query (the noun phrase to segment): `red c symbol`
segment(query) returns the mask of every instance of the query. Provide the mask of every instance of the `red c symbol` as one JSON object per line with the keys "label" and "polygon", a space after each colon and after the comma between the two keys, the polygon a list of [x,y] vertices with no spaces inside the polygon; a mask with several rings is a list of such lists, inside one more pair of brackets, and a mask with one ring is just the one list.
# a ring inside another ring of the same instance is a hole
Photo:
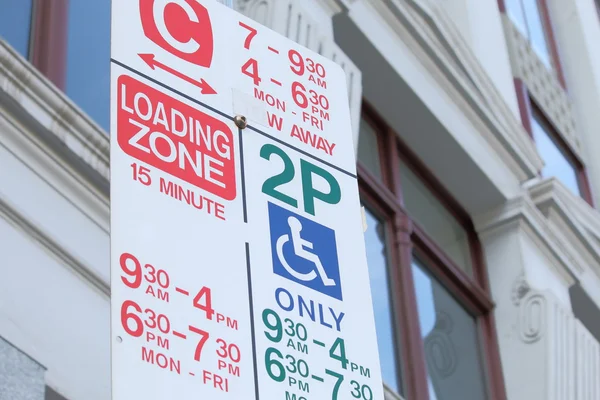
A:
{"label": "red c symbol", "polygon": [[211,22],[207,9],[195,0],[140,0],[140,13],[142,25],[145,36],[159,46],[177,57],[194,64],[205,67],[210,67],[213,54],[213,36]]}

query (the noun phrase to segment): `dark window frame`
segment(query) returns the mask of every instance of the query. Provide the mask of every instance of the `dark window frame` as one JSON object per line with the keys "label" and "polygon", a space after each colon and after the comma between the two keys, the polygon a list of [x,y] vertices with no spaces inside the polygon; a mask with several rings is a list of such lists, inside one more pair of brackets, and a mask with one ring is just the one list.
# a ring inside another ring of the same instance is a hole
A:
{"label": "dark window frame", "polygon": [[[363,113],[362,117],[365,122],[372,128],[376,135],[378,149],[385,148],[386,144],[383,137],[378,133],[387,129],[387,126],[381,124],[381,122],[373,118],[368,114]],[[381,172],[381,183],[390,187],[392,179],[389,172],[386,167],[389,163],[388,156],[390,155],[386,152],[379,152],[379,159],[380,163],[379,167]],[[376,177],[370,173],[373,179],[379,179]]]}
{"label": "dark window frame", "polygon": [[[386,204],[378,200],[376,195],[371,193],[363,188],[359,188],[361,201],[366,208],[383,224],[385,231],[386,261],[386,266],[388,281],[388,288],[390,296],[390,307],[393,313],[390,317],[393,331],[392,336],[394,339],[394,347],[395,355],[401,354],[402,350],[402,335],[398,318],[398,311],[402,305],[397,302],[397,296],[393,296],[398,289],[399,278],[397,269],[389,268],[391,264],[397,257],[393,244],[394,232],[393,223],[390,222],[395,212],[384,205]],[[403,379],[403,364],[399,358],[395,356],[396,362],[396,379],[400,387],[405,389]]]}
{"label": "dark window frame", "polygon": [[[482,250],[473,225],[467,214],[426,167],[417,158],[368,103],[363,102],[363,117],[376,129],[382,166],[383,183],[358,162],[357,167],[360,193],[364,203],[370,207],[376,207],[389,219],[383,220],[390,235],[386,242],[390,247],[389,271],[392,299],[393,321],[397,323],[396,336],[400,344],[399,369],[405,397],[411,399],[428,399],[427,371],[417,308],[417,301],[412,270],[412,262],[415,254],[427,262],[428,271],[474,316],[481,341],[480,346],[486,386],[490,400],[505,400],[506,396],[493,311],[494,307]],[[410,216],[405,209],[402,196],[400,173],[400,159],[411,168],[468,232],[474,275],[469,275],[453,262]]]}
{"label": "dark window frame", "polygon": [[[547,2],[547,0],[534,0],[538,2],[538,7],[540,14],[551,60],[553,66],[558,80],[563,89],[567,90],[566,80],[565,79],[560,55],[555,37],[554,30]],[[507,16],[507,10],[505,0],[498,0],[499,11]],[[522,1],[531,1],[529,0],[519,0]]]}
{"label": "dark window frame", "polygon": [[34,0],[33,3],[29,50],[28,59],[33,65],[37,69],[60,89],[64,91],[66,79],[67,45],[69,0],[55,0],[51,1],[43,0]]}
{"label": "dark window frame", "polygon": [[[584,162],[580,159],[551,122],[541,106],[533,99],[525,85],[520,79],[516,78],[514,82],[520,113],[522,124],[532,140],[535,142],[532,129],[532,120],[537,117],[542,123],[551,139],[576,171],[578,184],[581,196],[593,208],[595,204],[586,168]],[[541,170],[537,172],[541,177]]]}

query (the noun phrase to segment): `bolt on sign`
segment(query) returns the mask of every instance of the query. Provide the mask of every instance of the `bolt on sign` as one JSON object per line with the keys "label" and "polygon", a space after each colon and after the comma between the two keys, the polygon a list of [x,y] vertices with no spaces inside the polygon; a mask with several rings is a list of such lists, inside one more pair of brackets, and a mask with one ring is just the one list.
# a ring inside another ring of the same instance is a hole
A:
{"label": "bolt on sign", "polygon": [[361,219],[345,77],[341,67],[212,0],[125,0],[112,2],[111,99],[111,288],[112,391],[114,400],[155,399],[384,400]]}

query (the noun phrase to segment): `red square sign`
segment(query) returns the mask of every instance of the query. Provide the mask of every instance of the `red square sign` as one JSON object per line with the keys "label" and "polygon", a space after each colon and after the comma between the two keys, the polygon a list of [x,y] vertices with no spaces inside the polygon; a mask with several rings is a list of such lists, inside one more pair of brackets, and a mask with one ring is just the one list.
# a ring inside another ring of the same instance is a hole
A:
{"label": "red square sign", "polygon": [[210,67],[213,54],[213,36],[211,22],[207,9],[195,0],[140,0],[140,14],[143,30],[146,37],[165,50],[182,59],[194,64],[205,67]]}
{"label": "red square sign", "polygon": [[227,200],[233,200],[236,196],[235,162],[234,155],[234,139],[231,129],[223,122],[126,75],[118,77],[117,141],[122,150],[130,156]]}

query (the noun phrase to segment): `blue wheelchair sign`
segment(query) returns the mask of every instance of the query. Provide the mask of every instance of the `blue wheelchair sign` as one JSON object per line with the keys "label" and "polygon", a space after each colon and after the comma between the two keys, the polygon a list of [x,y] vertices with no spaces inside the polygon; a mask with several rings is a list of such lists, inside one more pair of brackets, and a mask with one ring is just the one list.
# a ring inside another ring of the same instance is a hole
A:
{"label": "blue wheelchair sign", "polygon": [[342,300],[342,296],[339,267],[335,234],[333,230],[269,202],[268,205],[273,266],[274,273],[336,299]]}

